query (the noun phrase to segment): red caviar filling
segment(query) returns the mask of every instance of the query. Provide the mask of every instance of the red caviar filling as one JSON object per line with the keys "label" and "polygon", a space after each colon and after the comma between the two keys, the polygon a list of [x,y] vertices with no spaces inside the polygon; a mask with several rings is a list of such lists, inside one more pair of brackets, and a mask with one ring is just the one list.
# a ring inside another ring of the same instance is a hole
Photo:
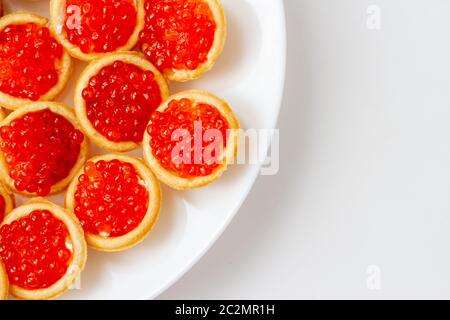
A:
{"label": "red caviar filling", "polygon": [[25,289],[31,290],[47,288],[51,286],[64,276],[66,272],[73,254],[70,248],[71,244],[68,230],[64,223],[55,217],[48,210],[35,210],[26,216],[9,224],[4,225],[0,229],[0,257],[4,264],[11,283]]}
{"label": "red caviar filling", "polygon": [[137,23],[137,11],[133,0],[66,0],[66,14],[64,22],[64,29],[70,42],[80,48],[81,51],[87,54],[92,53],[103,53],[115,51],[126,44],[133,33]]}
{"label": "red caviar filling", "polygon": [[132,164],[115,159],[110,161],[87,162],[84,168],[84,173],[79,176],[77,188],[75,194],[75,207],[74,211],[79,219],[84,230],[92,234],[96,234],[105,237],[117,237],[128,233],[136,228],[142,221],[147,211],[149,195],[143,183],[136,170]]}
{"label": "red caviar filling", "polygon": [[19,191],[25,191],[42,196],[49,194],[52,186],[67,177],[75,164],[79,156],[81,145],[85,136],[78,130],[64,117],[49,110],[49,109],[29,113],[20,118],[14,120],[8,125],[0,127],[0,147],[3,151],[6,162],[9,168],[9,175],[14,181],[15,188]]}
{"label": "red caviar filling", "polygon": [[132,141],[138,143],[142,141],[146,126],[150,118],[151,114],[161,103],[162,99],[158,83],[155,80],[153,72],[143,70],[136,65],[125,63],[121,61],[116,61],[112,65],[105,67],[95,76],[90,79],[88,87],[84,89],[82,93],[83,97],[86,102],[86,108],[87,116],[94,128],[109,140],[115,142]]}
{"label": "red caviar filling", "polygon": [[216,26],[211,10],[208,4],[201,0],[146,0],[145,5],[146,14],[145,19],[145,26],[140,35],[140,42],[147,45],[147,48],[144,47],[144,52],[148,59],[161,70],[170,69],[187,70],[193,70],[197,69],[199,65],[207,61],[208,54],[213,44]]}
{"label": "red caviar filling", "polygon": [[3,220],[5,215],[6,203],[6,202],[3,196],[1,194],[0,196],[0,224]]}
{"label": "red caviar filling", "polygon": [[[153,113],[147,131],[150,136],[150,144],[153,154],[159,161],[163,167],[174,172],[182,177],[208,176],[220,165],[221,154],[225,145],[226,147],[227,130],[229,126],[227,121],[216,108],[210,105],[202,103],[194,105],[191,100],[187,99],[171,100],[167,108],[162,112],[157,111]],[[215,147],[218,143],[220,147],[220,153]]]}
{"label": "red caviar filling", "polygon": [[0,91],[13,96],[36,101],[58,83],[59,76],[57,65],[63,54],[63,49],[61,45],[57,43],[50,33],[48,28],[32,23],[27,24],[9,25],[0,31]]}

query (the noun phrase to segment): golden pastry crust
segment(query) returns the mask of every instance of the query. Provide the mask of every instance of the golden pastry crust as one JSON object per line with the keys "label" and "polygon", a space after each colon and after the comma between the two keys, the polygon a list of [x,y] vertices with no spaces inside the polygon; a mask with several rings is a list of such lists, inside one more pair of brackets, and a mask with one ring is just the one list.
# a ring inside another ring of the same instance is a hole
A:
{"label": "golden pastry crust", "polygon": [[[4,184],[0,182],[0,194],[5,200],[5,215],[11,211],[13,209],[14,205],[14,196],[9,190],[9,188],[4,188],[6,187],[2,185]],[[6,117],[2,108],[0,108],[0,123]],[[3,220],[0,220],[0,224],[2,221]]]}
{"label": "golden pastry crust", "polygon": [[141,54],[134,52],[121,52],[117,53],[111,53],[93,61],[87,66],[78,79],[75,90],[74,97],[75,112],[84,133],[95,143],[99,146],[107,150],[118,152],[130,151],[137,148],[141,145],[132,141],[116,142],[111,141],[96,130],[87,116],[86,111],[86,103],[82,96],[83,89],[87,87],[91,77],[95,76],[101,69],[112,64],[116,61],[120,60],[126,63],[132,64],[144,70],[152,71],[155,76],[155,80],[158,84],[160,89],[162,100],[165,101],[169,96],[169,88],[166,80],[162,74]]}
{"label": "golden pastry crust", "polygon": [[[62,116],[70,122],[76,129],[81,130],[77,120],[72,110],[64,104],[55,102],[36,102],[24,106],[8,115],[0,124],[0,128],[2,126],[8,125],[15,119],[21,118],[28,113],[48,109],[54,113]],[[82,167],[88,156],[88,139],[85,137],[80,147],[80,152],[77,161],[67,177],[51,187],[50,195],[63,190],[70,182],[77,171]],[[0,177],[6,185],[8,187],[18,193],[26,197],[32,197],[36,196],[34,193],[30,193],[26,191],[18,191],[14,185],[14,181],[9,174],[9,169],[4,156],[3,152],[0,152]]]}
{"label": "golden pastry crust", "polygon": [[[13,193],[6,187],[0,182],[0,197],[1,195],[4,199],[5,203],[5,209],[4,216],[6,216],[9,212],[13,210],[15,205],[15,198]],[[2,222],[1,218],[0,220],[0,224]]]}
{"label": "golden pastry crust", "polygon": [[[66,0],[50,0],[51,28],[59,41],[66,49],[72,57],[85,61],[91,61],[99,58],[108,53],[85,53],[77,46],[71,43],[67,38],[63,27],[65,16]],[[144,26],[144,0],[134,0],[137,12],[137,22],[134,31],[124,46],[118,48],[113,52],[132,50],[138,41],[140,32]]]}
{"label": "golden pastry crust", "polygon": [[205,186],[220,178],[226,170],[228,165],[233,161],[237,153],[239,137],[239,122],[231,109],[226,102],[206,91],[194,90],[179,93],[170,97],[156,110],[162,112],[168,107],[170,101],[186,98],[196,103],[206,103],[217,108],[222,115],[227,120],[229,127],[229,135],[227,141],[227,145],[222,156],[221,163],[219,167],[215,169],[213,173],[207,176],[183,178],[173,172],[166,169],[160,164],[159,160],[154,157],[152,149],[150,145],[150,136],[146,130],[143,141],[144,157],[146,163],[156,175],[160,181],[174,189],[181,190],[192,189]]}
{"label": "golden pastry crust", "polygon": [[[56,85],[51,88],[48,92],[40,97],[38,101],[50,101],[56,98],[58,95],[64,88],[73,71],[73,66],[71,57],[64,49],[62,59],[57,63],[58,75],[58,81]],[[32,13],[22,12],[17,12],[15,13],[6,15],[0,19],[0,30],[3,30],[7,26],[11,24],[22,24],[30,22],[43,26],[48,27],[48,19]],[[19,97],[16,97],[0,91],[0,105],[7,109],[14,110],[32,102],[31,100]],[[53,38],[57,39],[54,33],[51,33]],[[52,32],[50,28],[48,29]]]}
{"label": "golden pastry crust", "polygon": [[[207,56],[207,60],[201,64],[194,70],[165,69],[163,72],[169,80],[180,82],[184,82],[200,78],[205,73],[212,69],[222,52],[225,45],[227,34],[227,22],[224,10],[219,0],[201,0],[209,5],[212,14],[216,23],[216,29],[213,44]],[[146,44],[142,44],[142,49],[144,52],[148,45]]]}
{"label": "golden pastry crust", "polygon": [[77,279],[85,266],[87,255],[87,246],[84,237],[84,233],[78,220],[72,213],[65,209],[42,198],[36,198],[31,200],[27,203],[13,210],[6,218],[2,225],[9,224],[27,215],[36,210],[48,210],[55,217],[63,222],[68,229],[72,246],[72,260],[68,266],[66,274],[53,285],[44,289],[31,290],[25,289],[15,285],[10,285],[10,290],[11,294],[20,299],[39,300],[55,298],[70,289]]}
{"label": "golden pastry crust", "polygon": [[4,266],[0,260],[0,300],[6,300],[8,299],[9,291],[9,282],[7,274],[5,269]]}
{"label": "golden pastry crust", "polygon": [[[95,157],[87,161],[95,162],[102,160],[109,161],[115,159],[132,164],[138,173],[144,184],[149,194],[148,209],[141,223],[134,229],[125,235],[117,237],[103,237],[99,235],[85,232],[87,244],[92,248],[101,251],[111,252],[122,251],[136,245],[144,240],[153,228],[159,217],[161,205],[162,197],[160,185],[153,173],[145,165],[140,159],[126,155],[116,154],[110,154]],[[83,167],[74,178],[67,191],[65,202],[67,209],[74,213],[75,203],[75,193],[77,188],[79,176],[83,173]]]}

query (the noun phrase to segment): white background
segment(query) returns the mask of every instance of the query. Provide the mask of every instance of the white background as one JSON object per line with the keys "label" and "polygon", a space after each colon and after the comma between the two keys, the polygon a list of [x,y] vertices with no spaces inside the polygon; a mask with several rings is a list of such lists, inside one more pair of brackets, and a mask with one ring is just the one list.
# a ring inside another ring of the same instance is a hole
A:
{"label": "white background", "polygon": [[[206,299],[397,298],[450,298],[450,0],[285,0],[288,32],[288,61],[285,99],[279,121],[281,140],[281,167],[278,175],[260,177],[240,212],[221,238],[199,263],[176,284],[162,295],[161,299]],[[366,27],[367,9],[371,5],[379,5],[383,21],[380,30],[370,30]],[[372,291],[367,285],[367,268],[374,265],[380,270],[381,288]]]}

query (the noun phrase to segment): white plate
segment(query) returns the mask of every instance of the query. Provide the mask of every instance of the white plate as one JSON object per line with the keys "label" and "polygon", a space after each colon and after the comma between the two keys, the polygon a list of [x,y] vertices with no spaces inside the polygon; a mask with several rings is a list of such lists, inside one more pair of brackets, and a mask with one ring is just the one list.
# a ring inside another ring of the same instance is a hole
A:
{"label": "white plate", "polygon": [[[199,190],[184,192],[173,191],[163,186],[163,206],[160,220],[154,230],[142,244],[128,251],[121,253],[101,253],[90,250],[86,269],[83,273],[80,283],[80,289],[72,290],[62,297],[66,299],[146,299],[155,297],[172,284],[194,265],[224,230],[231,220],[248,194],[259,172],[260,165],[237,165],[231,167],[221,180],[210,186]],[[229,27],[228,41],[223,54],[214,69],[200,80],[184,84],[176,84],[171,87],[172,92],[193,88],[210,90],[228,101],[240,119],[243,128],[270,129],[275,127],[281,102],[284,81],[285,61],[285,20],[282,0],[222,0],[227,16]],[[48,1],[12,0],[4,0],[7,13],[18,11],[30,11],[49,17]],[[60,100],[72,105],[73,84],[61,95]],[[62,204],[63,195],[51,197],[52,201]],[[82,70],[84,64],[79,61],[73,78]],[[264,140],[259,146],[265,151],[269,145]],[[93,153],[104,153],[100,150],[93,149]],[[132,154],[142,156],[141,150]],[[21,204],[23,199],[17,199]]]}

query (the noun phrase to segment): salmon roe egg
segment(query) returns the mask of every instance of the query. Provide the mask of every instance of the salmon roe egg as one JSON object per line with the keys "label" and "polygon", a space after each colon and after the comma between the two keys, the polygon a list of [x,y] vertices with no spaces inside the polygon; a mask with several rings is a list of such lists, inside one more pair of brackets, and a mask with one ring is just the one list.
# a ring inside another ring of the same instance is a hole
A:
{"label": "salmon roe egg", "polygon": [[25,191],[42,196],[49,194],[52,186],[67,177],[76,163],[79,156],[84,135],[62,116],[47,109],[28,113],[21,117],[14,120],[7,125],[0,127],[0,147],[3,152],[6,163],[9,169],[9,175],[13,179],[15,188],[19,191]]}
{"label": "salmon roe egg", "polygon": [[0,31],[0,91],[15,97],[27,99],[35,101],[45,94],[58,83],[59,76],[58,69],[58,64],[63,55],[63,48],[51,35],[48,28],[33,23],[8,25]]}
{"label": "salmon roe egg", "polygon": [[183,69],[193,70],[197,69],[199,65],[207,61],[208,54],[213,44],[215,32],[217,27],[210,8],[206,2],[199,0],[145,0],[145,9],[146,13],[144,30],[140,34],[140,41],[144,45],[144,52],[147,58],[160,70],[171,69],[185,70]]}
{"label": "salmon roe egg", "polygon": [[66,0],[66,14],[64,22],[64,29],[67,35],[68,41],[80,48],[83,53],[101,53],[112,52],[126,45],[133,33],[137,23],[137,11],[133,0]]}
{"label": "salmon roe egg", "polygon": [[44,210],[35,210],[28,215],[12,222],[13,223],[3,225],[0,229],[0,257],[5,266],[10,283],[25,289],[31,290],[47,288],[51,286],[64,276],[72,258],[71,244],[68,230],[64,223],[52,215],[51,212]]}
{"label": "salmon roe egg", "polygon": [[142,141],[146,126],[150,118],[151,113],[161,104],[162,98],[159,86],[152,71],[145,71],[136,65],[125,63],[121,61],[115,61],[114,63],[101,69],[98,74],[92,77],[89,82],[87,87],[83,90],[82,95],[86,103],[86,112],[89,120],[97,131],[109,140],[115,142],[121,142],[130,141],[138,143]]}
{"label": "salmon roe egg", "polygon": [[141,223],[148,209],[149,193],[145,187],[144,182],[132,164],[115,159],[110,161],[100,160],[96,162],[89,161],[85,165],[83,173],[79,176],[77,186],[74,197],[75,199],[75,206],[74,211],[79,219],[84,230],[89,233],[99,235],[103,237],[117,237],[128,233],[133,230]]}
{"label": "salmon roe egg", "polygon": [[[164,168],[173,171],[181,177],[187,177],[206,176],[211,174],[220,164],[221,155],[212,150],[209,160],[203,157],[206,148],[213,144],[222,143],[222,149],[226,146],[227,132],[229,125],[227,121],[215,107],[204,103],[195,104],[190,100],[185,98],[183,99],[170,101],[167,108],[163,112],[155,111],[152,115],[147,131],[150,137],[150,144],[153,154]],[[174,153],[174,148],[182,143],[182,141],[188,141],[188,148],[191,150],[184,150],[178,154]],[[212,129],[220,136],[220,141],[216,141],[216,136],[209,137],[205,144],[206,133]],[[200,135],[200,145],[196,144],[196,135]],[[178,136],[174,131],[181,129]],[[200,159],[197,158],[200,153]],[[188,153],[188,157],[184,156]]]}

